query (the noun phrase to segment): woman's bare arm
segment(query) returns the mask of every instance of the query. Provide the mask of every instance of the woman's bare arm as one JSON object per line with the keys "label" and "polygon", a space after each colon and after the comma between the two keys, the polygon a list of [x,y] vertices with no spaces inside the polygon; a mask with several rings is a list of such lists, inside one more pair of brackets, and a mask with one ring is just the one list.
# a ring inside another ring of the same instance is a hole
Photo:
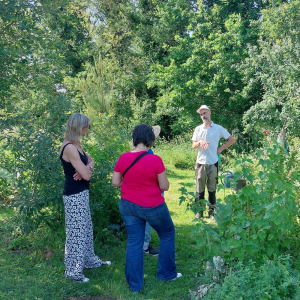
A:
{"label": "woman's bare arm", "polygon": [[88,165],[90,165],[92,169],[95,167],[95,163],[91,157],[86,153],[86,154],[88,158]]}
{"label": "woman's bare arm", "polygon": [[121,173],[117,172],[113,172],[112,181],[112,185],[116,187],[121,187],[123,183],[123,178]]}
{"label": "woman's bare arm", "polygon": [[169,187],[169,182],[167,178],[166,171],[163,172],[157,175],[160,189],[163,191],[168,191]]}
{"label": "woman's bare arm", "polygon": [[80,175],[82,178],[88,181],[91,178],[92,174],[91,168],[87,165],[86,165],[81,161],[77,148],[73,145],[68,145],[65,149],[64,154],[71,163],[75,169]]}

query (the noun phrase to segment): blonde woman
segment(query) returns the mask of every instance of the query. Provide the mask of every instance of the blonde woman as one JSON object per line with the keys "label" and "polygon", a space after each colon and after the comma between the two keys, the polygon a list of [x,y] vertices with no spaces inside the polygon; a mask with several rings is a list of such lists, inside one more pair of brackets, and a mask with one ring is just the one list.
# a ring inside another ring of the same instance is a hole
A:
{"label": "blonde woman", "polygon": [[65,268],[65,276],[79,282],[87,282],[90,280],[83,275],[83,268],[96,268],[102,265],[110,265],[111,261],[103,261],[94,253],[93,240],[93,231],[89,203],[89,181],[92,175],[92,170],[95,164],[91,157],[86,153],[81,146],[80,141],[81,137],[85,136],[90,128],[90,119],[83,114],[75,113],[69,119],[66,126],[65,138],[60,149],[60,158],[64,171],[65,177],[65,181],[63,193],[63,198],[65,210],[66,239],[64,260]]}

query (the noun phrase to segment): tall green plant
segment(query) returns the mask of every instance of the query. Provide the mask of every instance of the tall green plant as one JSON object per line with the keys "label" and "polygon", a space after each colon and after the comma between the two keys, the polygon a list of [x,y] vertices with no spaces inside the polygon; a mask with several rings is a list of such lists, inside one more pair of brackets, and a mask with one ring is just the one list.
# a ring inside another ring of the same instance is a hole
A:
{"label": "tall green plant", "polygon": [[[20,113],[20,117],[24,118],[28,115],[28,122],[24,119],[14,127],[4,141],[4,144],[9,151],[5,154],[6,160],[0,164],[14,179],[15,196],[10,205],[14,207],[18,212],[17,216],[21,228],[28,231],[44,223],[55,226],[63,220],[62,213],[62,199],[61,194],[63,186],[63,173],[58,158],[58,140],[61,136],[60,130],[63,125],[65,117],[64,113],[67,102],[61,99],[60,105],[51,105],[45,100],[44,106],[48,104],[51,109],[46,110],[46,116],[33,119],[30,115],[35,113],[31,111]],[[55,99],[59,102],[59,97]]]}
{"label": "tall green plant", "polygon": [[[289,156],[284,156],[282,148],[276,153],[273,147],[257,151],[256,156],[253,160],[245,156],[237,160],[235,165],[240,167],[241,171],[235,173],[235,181],[243,178],[247,180],[247,185],[241,189],[226,196],[223,203],[218,198],[218,206],[215,217],[217,226],[208,224],[202,219],[196,225],[194,232],[197,236],[198,242],[201,247],[208,247],[211,255],[221,255],[226,261],[231,262],[237,260],[247,260],[260,261],[265,257],[271,259],[290,249],[290,232],[294,229],[299,207],[298,195],[300,191],[299,186],[300,174],[299,169],[294,167],[296,162],[296,153]],[[189,196],[186,192],[186,188],[181,188],[182,194],[181,201],[185,201]]]}

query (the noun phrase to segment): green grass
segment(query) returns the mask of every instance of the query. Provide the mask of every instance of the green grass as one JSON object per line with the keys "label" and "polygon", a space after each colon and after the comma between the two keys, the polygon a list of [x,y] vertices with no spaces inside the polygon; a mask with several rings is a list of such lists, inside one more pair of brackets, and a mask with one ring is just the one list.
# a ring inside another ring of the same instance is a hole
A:
{"label": "green grass", "polygon": [[[145,256],[144,289],[137,295],[130,293],[124,275],[126,249],[126,236],[121,234],[117,238],[111,231],[95,232],[95,237],[106,235],[105,243],[96,238],[94,246],[96,254],[102,259],[112,261],[112,265],[84,271],[85,276],[90,279],[89,283],[77,283],[64,277],[64,267],[63,263],[65,235],[63,225],[58,224],[56,230],[50,230],[46,225],[38,230],[27,235],[21,235],[18,231],[18,224],[12,224],[13,210],[3,207],[0,211],[1,236],[0,255],[0,270],[1,274],[0,289],[0,299],[63,299],[69,297],[105,296],[114,299],[181,299],[188,299],[190,289],[197,285],[197,278],[203,269],[204,261],[208,259],[208,250],[197,248],[197,236],[191,236],[192,229],[195,225],[194,213],[186,210],[186,204],[179,205],[179,199],[181,195],[179,189],[184,185],[190,193],[195,191],[193,167],[195,163],[197,152],[191,149],[191,143],[179,138],[172,144],[162,142],[154,149],[155,153],[161,156],[165,164],[170,185],[170,190],[164,195],[176,228],[176,257],[177,271],[182,273],[183,277],[175,281],[169,282],[156,280],[157,257]],[[157,234],[153,229],[152,234],[152,244],[158,248],[159,240]],[[218,199],[224,197],[224,192],[220,191],[217,195]],[[207,218],[207,222],[213,222]]]}
{"label": "green grass", "polygon": [[[63,299],[69,297],[105,296],[114,299],[123,299],[127,300],[134,299],[188,299],[190,289],[196,285],[197,276],[203,268],[203,262],[207,257],[207,253],[197,247],[196,237],[191,235],[191,228],[195,226],[194,215],[191,211],[186,211],[186,204],[179,205],[179,198],[181,194],[178,190],[184,184],[190,192],[194,192],[194,171],[174,168],[175,163],[181,161],[180,165],[193,165],[196,157],[196,152],[191,152],[186,144],[178,144],[170,150],[166,144],[154,149],[156,154],[160,155],[164,161],[170,183],[170,190],[164,194],[176,229],[176,257],[177,271],[182,273],[183,277],[175,281],[169,282],[156,280],[157,257],[145,256],[144,289],[137,295],[130,293],[124,275],[126,249],[126,236],[119,238],[113,235],[110,230],[106,232],[106,241],[103,245],[97,238],[94,245],[96,254],[102,259],[112,261],[112,265],[84,271],[85,276],[91,280],[87,283],[77,283],[64,277],[64,267],[63,263],[65,235],[63,225],[58,225],[57,230],[52,231],[46,226],[27,235],[18,235],[17,224],[12,223],[13,210],[3,207],[0,211],[1,236],[0,253],[0,270],[1,274],[0,289],[0,299]],[[156,232],[152,230],[152,244],[158,248],[159,241]],[[95,232],[95,236],[104,234]],[[192,162],[186,162],[189,158]],[[206,222],[212,222],[208,218]],[[217,196],[223,197],[222,193]]]}
{"label": "green grass", "polygon": [[[111,266],[103,266],[97,269],[85,270],[84,275],[91,279],[89,283],[79,283],[66,279],[63,275],[64,267],[63,263],[64,247],[64,229],[60,228],[54,232],[45,226],[36,231],[24,236],[11,233],[12,228],[17,228],[16,224],[11,224],[11,218],[14,213],[11,209],[1,209],[0,215],[1,229],[0,262],[1,279],[0,284],[0,299],[63,299],[67,297],[108,296],[114,299],[188,299],[190,288],[196,284],[195,277],[202,267],[204,255],[197,247],[196,238],[191,236],[191,228],[194,224],[193,219],[194,215],[191,211],[186,212],[186,205],[179,206],[180,188],[182,183],[194,183],[194,171],[177,169],[166,160],[166,165],[170,182],[170,190],[164,194],[176,228],[176,256],[177,270],[183,274],[183,278],[170,282],[156,280],[157,257],[145,256],[144,288],[140,294],[134,295],[129,290],[124,276],[126,245],[126,239],[121,240],[110,234],[105,245],[96,240],[94,247],[96,253],[101,259],[113,261]],[[157,248],[159,241],[156,232],[152,230],[152,243]]]}
{"label": "green grass", "polygon": [[[176,229],[176,255],[177,271],[182,273],[183,277],[175,281],[167,282],[156,280],[157,257],[145,256],[144,288],[140,294],[134,294],[129,291],[124,275],[126,248],[126,235],[121,233],[117,236],[110,231],[95,232],[96,239],[94,244],[95,252],[102,259],[112,261],[112,265],[84,271],[85,276],[91,280],[87,283],[77,283],[64,277],[64,267],[63,263],[65,234],[63,225],[57,224],[56,230],[51,230],[46,226],[40,228],[36,231],[26,235],[21,235],[18,229],[18,224],[13,223],[14,210],[0,205],[0,298],[5,300],[58,299],[95,296],[121,300],[141,299],[164,300],[179,300],[189,299],[190,290],[197,286],[199,278],[203,273],[203,264],[211,258],[207,247],[198,248],[197,243],[198,236],[192,236],[191,232],[196,224],[193,220],[194,213],[186,210],[186,204],[178,205],[181,194],[179,190],[184,184],[189,192],[195,192],[193,164],[196,158],[196,151],[190,151],[189,142],[181,143],[180,139],[178,143],[169,145],[162,143],[154,149],[155,153],[161,156],[165,164],[170,185],[170,190],[164,194]],[[295,266],[299,270],[299,244],[298,231],[292,235],[292,247],[296,257]],[[152,230],[152,244],[157,248],[159,242],[157,234]],[[230,189],[218,191],[217,198],[223,199]],[[180,167],[186,166],[187,170],[176,168],[175,164]],[[204,219],[208,222],[214,222],[209,219]],[[220,172],[224,171],[221,164]],[[103,236],[101,241],[98,237]]]}

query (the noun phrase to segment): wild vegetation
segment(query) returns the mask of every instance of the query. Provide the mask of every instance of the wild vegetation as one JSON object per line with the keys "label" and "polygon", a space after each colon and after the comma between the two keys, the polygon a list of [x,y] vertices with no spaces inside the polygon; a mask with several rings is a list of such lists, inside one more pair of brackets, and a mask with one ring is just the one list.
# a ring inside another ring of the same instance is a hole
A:
{"label": "wild vegetation", "polygon": [[[34,266],[39,266],[41,273],[35,273],[31,279],[41,276],[41,283],[51,283],[51,276],[61,278],[64,216],[62,201],[63,174],[58,158],[58,149],[63,137],[64,124],[72,112],[86,113],[92,119],[92,131],[82,143],[97,163],[91,186],[91,203],[96,243],[102,247],[101,254],[112,253],[116,256],[125,249],[123,232],[113,234],[107,229],[110,224],[122,224],[118,209],[119,191],[111,186],[111,172],[120,154],[130,149],[130,133],[134,125],[141,123],[158,124],[162,127],[161,138],[157,142],[155,152],[162,156],[167,166],[171,182],[176,188],[170,191],[175,222],[187,237],[192,230],[194,237],[186,239],[177,233],[186,251],[179,259],[181,266],[191,259],[184,272],[190,275],[179,292],[178,300],[188,296],[188,290],[197,285],[196,279],[217,286],[216,299],[248,298],[253,294],[249,274],[268,288],[255,291],[257,299],[297,299],[300,265],[298,256],[299,202],[299,172],[300,58],[300,1],[264,0],[260,1],[126,0],[69,0],[41,1],[0,0],[0,148],[3,157],[0,161],[0,200],[2,245],[0,266],[6,274],[4,296],[8,299],[21,299],[26,293],[14,294],[15,281],[26,276]],[[195,111],[202,103],[211,107],[213,121],[226,127],[238,142],[221,157],[223,169],[235,172],[235,181],[242,177],[247,180],[247,186],[236,192],[220,188],[216,224],[204,220],[190,223],[193,207],[193,171],[196,153],[191,149],[190,140],[193,128],[199,124],[199,116]],[[80,288],[71,284],[65,293],[58,283],[57,300],[60,296],[110,294],[116,299],[122,295],[129,297],[124,287],[116,288],[115,283],[124,280],[109,270],[111,278],[103,291],[96,281],[94,287]],[[218,277],[203,270],[202,264],[214,256],[222,256],[228,269]],[[8,275],[8,265],[18,262],[17,269],[24,265],[20,277]],[[31,294],[23,299],[44,299],[37,286],[33,285]],[[144,298],[159,299],[163,287],[156,293],[146,289]],[[188,209],[189,223],[181,226],[185,218],[177,216],[183,214]],[[271,281],[273,272],[281,275],[282,281]],[[103,269],[92,274],[99,276],[105,281]],[[168,297],[176,299],[172,285]],[[117,268],[123,270],[121,258]],[[51,261],[46,260],[48,248]],[[57,293],[49,287],[49,294]],[[14,255],[21,254],[15,262]]]}

